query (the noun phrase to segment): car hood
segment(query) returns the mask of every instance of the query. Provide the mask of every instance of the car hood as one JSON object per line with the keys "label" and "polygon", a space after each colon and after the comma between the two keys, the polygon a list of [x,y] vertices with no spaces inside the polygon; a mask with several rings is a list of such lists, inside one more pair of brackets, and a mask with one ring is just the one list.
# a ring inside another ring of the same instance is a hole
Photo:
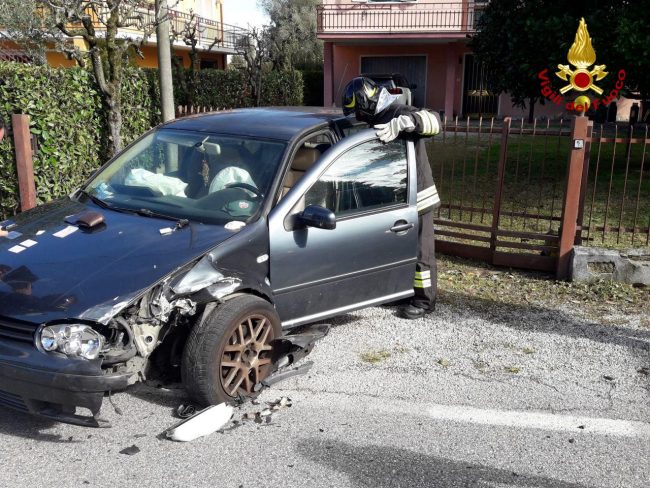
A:
{"label": "car hood", "polygon": [[[84,204],[68,199],[63,199],[18,215],[13,220],[16,224],[9,237],[0,237],[0,316],[39,323],[72,318],[94,320],[110,317],[165,276],[198,258],[235,233],[220,226],[194,223],[165,235],[161,234],[161,229],[175,227],[172,221],[118,212],[98,207],[90,203]],[[93,210],[104,215],[104,223],[91,231],[79,229],[64,222],[65,218],[84,210]],[[67,228],[74,231],[65,236]]]}

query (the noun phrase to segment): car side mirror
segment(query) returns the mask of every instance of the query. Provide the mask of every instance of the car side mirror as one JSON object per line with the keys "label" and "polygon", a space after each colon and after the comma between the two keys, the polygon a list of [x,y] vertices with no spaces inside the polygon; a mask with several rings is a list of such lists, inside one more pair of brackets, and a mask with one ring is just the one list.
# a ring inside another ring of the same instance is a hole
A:
{"label": "car side mirror", "polygon": [[332,211],[323,207],[314,205],[308,205],[297,217],[298,222],[306,226],[330,230],[336,228],[336,216]]}
{"label": "car side mirror", "polygon": [[418,85],[416,84],[411,84],[410,87],[410,89],[414,90],[417,89]]}

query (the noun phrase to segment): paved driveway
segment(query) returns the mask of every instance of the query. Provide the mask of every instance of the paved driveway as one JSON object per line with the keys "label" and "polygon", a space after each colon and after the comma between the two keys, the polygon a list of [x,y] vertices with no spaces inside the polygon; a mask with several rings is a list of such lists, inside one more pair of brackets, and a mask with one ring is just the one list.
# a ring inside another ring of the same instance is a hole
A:
{"label": "paved driveway", "polygon": [[[557,309],[490,302],[475,304],[482,299],[447,294],[436,315],[413,323],[395,317],[395,309],[387,307],[369,309],[336,319],[330,335],[319,343],[311,357],[315,364],[309,376],[291,379],[264,393],[260,400],[269,402],[283,395],[291,398],[292,406],[275,411],[267,424],[242,419],[243,413],[263,410],[264,404],[237,409],[231,429],[184,445],[158,438],[159,434],[175,422],[171,412],[182,400],[182,390],[163,390],[147,384],[113,396],[121,416],[105,401],[102,413],[114,423],[113,429],[90,429],[54,423],[0,409],[0,486],[125,486],[150,487],[203,486],[230,487],[499,487],[580,488],[585,487],[648,488],[650,481],[650,361],[649,356],[650,330],[642,317],[628,317],[626,326],[613,326],[579,318],[567,307]],[[140,451],[130,456],[118,452],[134,444]]]}

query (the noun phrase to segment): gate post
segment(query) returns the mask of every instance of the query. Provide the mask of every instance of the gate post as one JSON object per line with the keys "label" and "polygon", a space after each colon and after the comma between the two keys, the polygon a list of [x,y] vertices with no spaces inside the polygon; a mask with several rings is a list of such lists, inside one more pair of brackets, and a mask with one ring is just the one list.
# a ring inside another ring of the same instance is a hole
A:
{"label": "gate post", "polygon": [[12,114],[12,126],[15,149],[16,163],[17,173],[18,179],[21,211],[25,211],[30,209],[36,207],[36,193],[33,169],[33,156],[29,126],[29,116],[22,114]]}
{"label": "gate post", "polygon": [[492,223],[490,243],[490,248],[492,255],[492,261],[494,261],[494,254],[496,250],[497,236],[500,220],[500,212],[503,188],[505,176],[505,168],[508,151],[508,140],[511,123],[511,117],[505,117],[503,121],[500,146],[500,151],[498,163],[497,185],[495,191]]}
{"label": "gate post", "polygon": [[567,175],[567,181],[563,203],[559,242],[559,252],[556,271],[556,278],[561,279],[567,279],[570,274],[571,255],[575,242],[581,196],[587,139],[589,124],[588,118],[584,116],[578,116],[573,119],[571,129],[571,145]]}
{"label": "gate post", "polygon": [[[575,245],[582,245],[582,230],[584,223],[584,203],[585,201],[588,183],[589,169],[589,164],[591,148],[591,142],[585,141],[584,161],[584,165],[582,177],[577,222],[580,232],[577,233],[575,240]],[[593,121],[588,121],[587,134],[587,138],[590,140],[593,134]]]}

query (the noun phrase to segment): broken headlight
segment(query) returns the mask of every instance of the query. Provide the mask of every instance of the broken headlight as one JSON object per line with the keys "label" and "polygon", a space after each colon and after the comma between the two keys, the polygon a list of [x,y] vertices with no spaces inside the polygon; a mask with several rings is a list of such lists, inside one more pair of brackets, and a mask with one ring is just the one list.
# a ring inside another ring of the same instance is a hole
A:
{"label": "broken headlight", "polygon": [[51,352],[55,351],[60,352],[70,357],[80,357],[91,360],[97,358],[103,346],[104,338],[101,334],[88,325],[78,324],[61,324],[59,325],[44,326],[37,335],[36,342],[46,351]]}

